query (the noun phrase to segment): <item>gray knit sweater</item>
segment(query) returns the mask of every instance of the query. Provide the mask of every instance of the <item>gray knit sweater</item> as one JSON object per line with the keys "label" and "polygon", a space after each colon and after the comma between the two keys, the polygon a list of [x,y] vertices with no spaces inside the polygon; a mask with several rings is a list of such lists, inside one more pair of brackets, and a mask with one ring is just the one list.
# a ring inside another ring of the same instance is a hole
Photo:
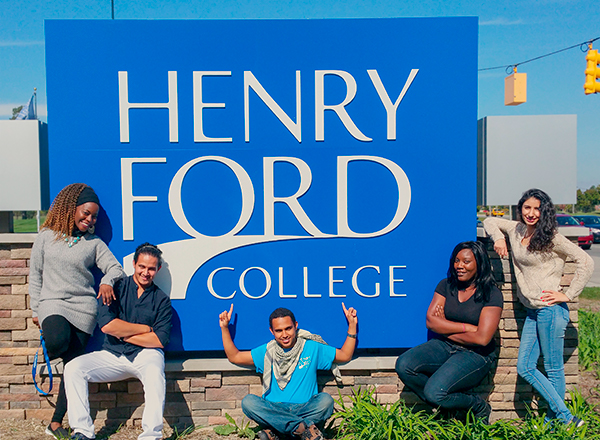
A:
{"label": "gray knit sweater", "polygon": [[86,233],[79,242],[69,248],[64,240],[56,240],[54,231],[46,229],[40,232],[33,245],[30,264],[29,291],[33,316],[37,316],[41,324],[45,318],[51,315],[60,315],[67,319],[72,325],[89,334],[93,332],[96,323],[97,305],[94,277],[91,270],[95,265],[104,275],[100,283],[111,286],[124,275],[122,267],[104,242],[95,235]]}
{"label": "gray knit sweater", "polygon": [[489,217],[483,221],[485,229],[495,242],[500,239],[505,239],[505,233],[510,242],[518,288],[517,292],[520,300],[527,308],[537,309],[548,306],[540,298],[545,290],[561,291],[560,284],[566,259],[572,259],[576,265],[575,275],[568,289],[563,292],[571,301],[580,294],[592,275],[594,268],[594,263],[591,257],[561,234],[557,233],[553,239],[554,249],[550,252],[530,252],[521,242],[525,236],[526,226],[519,222]]}

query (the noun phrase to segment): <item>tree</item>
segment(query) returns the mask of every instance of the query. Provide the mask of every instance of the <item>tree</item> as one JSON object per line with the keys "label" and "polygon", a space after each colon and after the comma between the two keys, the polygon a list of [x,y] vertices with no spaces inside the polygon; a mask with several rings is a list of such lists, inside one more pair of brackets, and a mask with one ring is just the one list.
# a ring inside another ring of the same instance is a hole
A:
{"label": "tree", "polygon": [[22,110],[24,106],[22,105],[20,106],[12,109],[13,116],[9,119],[11,120],[15,120],[20,111]]}
{"label": "tree", "polygon": [[591,212],[595,210],[595,206],[600,204],[600,185],[596,186],[593,186],[586,190],[585,191],[577,190],[577,204],[576,208],[581,211],[586,212]]}

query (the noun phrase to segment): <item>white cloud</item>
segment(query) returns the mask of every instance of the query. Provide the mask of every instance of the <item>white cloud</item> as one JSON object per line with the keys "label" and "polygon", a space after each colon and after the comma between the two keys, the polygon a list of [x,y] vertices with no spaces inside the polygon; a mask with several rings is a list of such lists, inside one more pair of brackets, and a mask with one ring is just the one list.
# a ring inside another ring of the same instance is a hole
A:
{"label": "white cloud", "polygon": [[32,46],[43,45],[46,43],[43,41],[0,41],[0,47],[25,47]]}
{"label": "white cloud", "polygon": [[494,19],[485,21],[480,21],[479,24],[481,26],[507,26],[524,25],[525,23],[522,19],[508,20],[510,19],[502,18],[498,18]]}

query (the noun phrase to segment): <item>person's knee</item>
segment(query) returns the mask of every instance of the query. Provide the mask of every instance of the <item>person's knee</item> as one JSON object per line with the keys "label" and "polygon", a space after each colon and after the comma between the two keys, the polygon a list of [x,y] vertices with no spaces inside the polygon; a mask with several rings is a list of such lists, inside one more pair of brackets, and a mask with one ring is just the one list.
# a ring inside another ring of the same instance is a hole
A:
{"label": "person's knee", "polygon": [[70,333],[54,332],[44,332],[44,338],[45,344],[49,357],[53,359],[60,357],[67,351],[70,343]]}
{"label": "person's knee", "polygon": [[448,395],[448,390],[438,384],[434,384],[428,381],[423,391],[425,397],[428,402],[433,405],[438,406],[444,406],[444,403]]}
{"label": "person's knee", "polygon": [[81,365],[81,362],[77,362],[77,358],[72,361],[64,365],[63,376],[65,377],[78,375],[79,376],[83,375],[84,371],[83,365]]}
{"label": "person's knee", "polygon": [[77,369],[73,369],[73,362],[72,362],[70,363],[69,363],[64,366],[63,375],[64,379],[67,380],[73,378],[75,374],[76,374],[81,370]]}
{"label": "person's knee", "polygon": [[241,403],[241,407],[243,412],[247,417],[251,418],[251,414],[254,414],[257,408],[260,404],[261,398],[255,395],[249,394],[242,399]]}
{"label": "person's knee", "polygon": [[526,378],[531,377],[535,368],[531,368],[527,362],[523,360],[519,359],[517,363],[517,371],[518,375],[524,378]]}
{"label": "person's knee", "polygon": [[395,365],[395,370],[401,380],[409,374],[410,373],[408,372],[412,370],[410,363],[410,358],[407,356],[405,356],[406,353],[397,358]]}
{"label": "person's knee", "polygon": [[316,395],[317,411],[322,413],[324,416],[324,418],[328,418],[333,412],[334,404],[334,400],[330,394],[322,392]]}
{"label": "person's knee", "polygon": [[64,382],[66,387],[71,384],[80,383],[84,383],[81,381],[87,381],[87,374],[79,363],[74,361],[71,362],[64,365],[63,376]]}

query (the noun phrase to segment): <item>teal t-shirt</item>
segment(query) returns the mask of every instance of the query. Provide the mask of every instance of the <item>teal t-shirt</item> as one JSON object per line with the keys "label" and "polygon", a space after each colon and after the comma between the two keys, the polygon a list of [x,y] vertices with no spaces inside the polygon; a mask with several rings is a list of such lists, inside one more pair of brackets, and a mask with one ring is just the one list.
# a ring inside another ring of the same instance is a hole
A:
{"label": "teal t-shirt", "polygon": [[[330,369],[336,354],[336,348],[331,346],[325,345],[308,339],[305,344],[297,365],[293,373],[290,381],[283,390],[280,389],[272,373],[271,387],[263,397],[267,400],[274,402],[297,403],[306,403],[310,398],[318,393],[317,380],[317,370],[326,370]],[[267,344],[264,344],[250,351],[257,372],[263,373],[264,369],[264,360]]]}

